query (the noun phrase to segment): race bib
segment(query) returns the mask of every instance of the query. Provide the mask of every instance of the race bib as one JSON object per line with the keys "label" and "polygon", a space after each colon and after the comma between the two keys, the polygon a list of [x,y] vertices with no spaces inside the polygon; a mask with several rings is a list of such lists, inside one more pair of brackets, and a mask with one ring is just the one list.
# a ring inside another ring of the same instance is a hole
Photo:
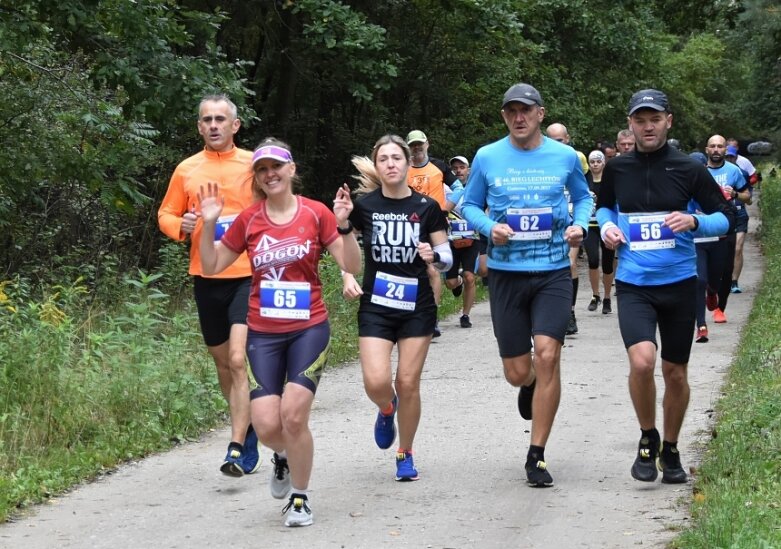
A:
{"label": "race bib", "polygon": [[631,251],[638,251],[662,249],[669,249],[675,247],[675,236],[671,229],[664,224],[664,219],[667,213],[640,213],[638,214],[621,214],[626,217],[629,227],[629,246]]}
{"label": "race bib", "polygon": [[222,216],[217,219],[215,230],[215,236],[214,241],[219,242],[224,234],[225,234],[236,218],[237,218],[238,214],[235,214],[227,216]]}
{"label": "race bib", "polygon": [[411,311],[415,310],[418,286],[418,278],[401,277],[392,275],[379,271],[375,275],[375,280],[371,298],[372,303],[395,309],[402,310]]}
{"label": "race bib", "polygon": [[310,316],[311,287],[308,282],[295,282],[263,280],[260,284],[260,311],[261,317],[283,319],[309,320]]}
{"label": "race bib", "polygon": [[474,229],[470,223],[463,219],[450,219],[450,233],[452,237],[461,238],[474,238]]}
{"label": "race bib", "polygon": [[537,240],[550,239],[552,235],[553,216],[551,207],[543,208],[509,208],[507,211],[507,223],[515,233],[509,238],[512,240]]}

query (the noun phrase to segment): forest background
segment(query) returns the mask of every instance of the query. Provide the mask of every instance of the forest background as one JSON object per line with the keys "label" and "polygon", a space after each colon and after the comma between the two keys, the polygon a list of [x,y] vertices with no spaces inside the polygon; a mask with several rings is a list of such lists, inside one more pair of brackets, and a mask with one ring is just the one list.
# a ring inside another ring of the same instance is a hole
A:
{"label": "forest background", "polygon": [[[203,147],[196,130],[196,104],[205,93],[226,92],[239,106],[242,124],[237,143],[248,150],[269,134],[291,143],[307,196],[329,201],[338,185],[351,179],[350,156],[368,154],[379,135],[421,129],[429,136],[432,157],[473,156],[477,148],[506,134],[499,112],[503,92],[519,80],[537,86],[546,101],[547,121],[566,123],[577,149],[588,152],[598,140],[612,140],[625,125],[626,102],[635,90],[653,86],[668,92],[675,118],[671,134],[688,150],[701,148],[712,133],[781,144],[781,8],[773,0],[654,0],[618,2],[604,0],[296,0],[0,0],[0,493],[0,521],[28,502],[38,501],[118,463],[194,436],[224,420],[225,407],[210,363],[202,347],[192,309],[185,245],[168,241],[158,230],[156,212],[176,163]],[[351,319],[352,310],[339,299],[338,268],[325,264],[330,314]],[[355,353],[354,333],[335,342],[335,361]]]}

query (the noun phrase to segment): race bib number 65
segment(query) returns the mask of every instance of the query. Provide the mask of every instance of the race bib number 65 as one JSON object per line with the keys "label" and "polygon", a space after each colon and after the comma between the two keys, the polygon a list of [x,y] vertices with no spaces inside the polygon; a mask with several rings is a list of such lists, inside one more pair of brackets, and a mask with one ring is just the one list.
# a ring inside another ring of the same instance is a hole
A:
{"label": "race bib number 65", "polygon": [[306,282],[296,282],[263,280],[260,284],[260,313],[262,317],[272,318],[306,320],[310,318],[310,305],[311,295],[310,284]]}

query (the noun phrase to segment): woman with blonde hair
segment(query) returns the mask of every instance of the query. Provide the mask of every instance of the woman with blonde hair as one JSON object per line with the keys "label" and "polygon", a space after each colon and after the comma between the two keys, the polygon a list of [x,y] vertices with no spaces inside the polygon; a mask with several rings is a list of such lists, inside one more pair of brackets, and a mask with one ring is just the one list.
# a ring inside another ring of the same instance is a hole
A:
{"label": "woman with blonde hair", "polygon": [[[327,249],[343,270],[358,273],[361,266],[360,250],[348,220],[353,205],[347,184],[337,190],[332,211],[321,203],[295,194],[296,168],[289,145],[269,137],[255,150],[252,161],[253,190],[258,200],[233,219],[221,219],[222,203],[216,183],[201,191],[201,215],[204,227],[200,245],[203,269],[206,274],[219,273],[246,250],[253,268],[249,304],[247,354],[258,387],[251,392],[252,422],[261,442],[274,450],[274,472],[270,483],[271,495],[277,499],[290,498],[284,510],[286,526],[308,526],[314,522],[307,491],[312,469],[314,448],[309,423],[311,408],[328,353],[330,330],[318,268],[323,249]],[[218,241],[214,235],[219,219],[222,236]]]}
{"label": "woman with blonde hair", "polygon": [[[410,150],[405,141],[397,135],[384,135],[374,146],[371,157],[354,157],[353,163],[359,172],[357,198],[349,220],[363,238],[365,269],[361,286],[351,274],[344,275],[344,297],[361,299],[358,313],[360,357],[365,391],[378,408],[374,429],[375,443],[382,449],[391,448],[396,438],[395,416],[398,416],[399,445],[396,455],[396,481],[418,481],[418,473],[413,460],[413,443],[421,415],[420,379],[436,323],[436,306],[426,267],[432,263],[440,272],[446,272],[452,264],[452,255],[447,237],[447,221],[436,201],[411,189],[407,184],[407,173],[410,163]],[[394,382],[391,359],[394,344],[399,352]]]}

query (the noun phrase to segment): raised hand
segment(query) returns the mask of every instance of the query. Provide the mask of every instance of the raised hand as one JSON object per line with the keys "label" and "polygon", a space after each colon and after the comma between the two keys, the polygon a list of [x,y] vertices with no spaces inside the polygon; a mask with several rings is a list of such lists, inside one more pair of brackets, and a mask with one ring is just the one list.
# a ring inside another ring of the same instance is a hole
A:
{"label": "raised hand", "polygon": [[333,204],[333,211],[339,225],[344,225],[353,209],[353,205],[350,194],[350,187],[345,183],[337,190]]}
{"label": "raised hand", "polygon": [[222,212],[224,201],[224,197],[219,196],[218,187],[217,183],[208,182],[206,192],[202,185],[198,194],[198,198],[201,212],[201,217],[204,223],[212,222],[216,222]]}

